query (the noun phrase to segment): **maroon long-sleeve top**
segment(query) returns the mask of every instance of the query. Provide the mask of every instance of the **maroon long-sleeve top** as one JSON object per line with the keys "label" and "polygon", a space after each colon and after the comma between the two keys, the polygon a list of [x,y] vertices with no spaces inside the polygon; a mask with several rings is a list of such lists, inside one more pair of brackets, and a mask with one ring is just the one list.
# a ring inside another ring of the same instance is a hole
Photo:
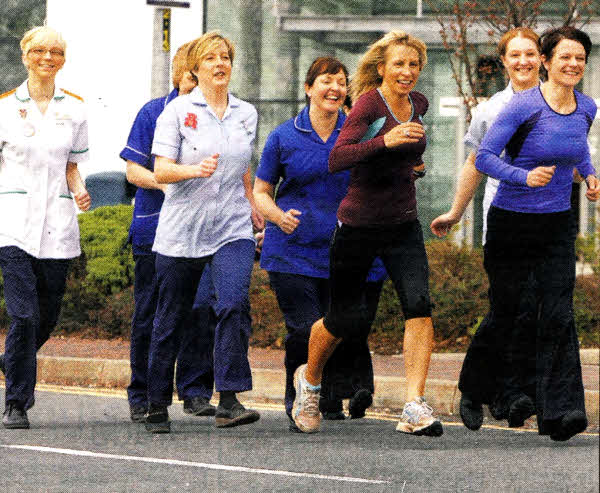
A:
{"label": "maroon long-sleeve top", "polygon": [[[416,189],[414,184],[413,167],[423,163],[422,155],[426,147],[426,136],[415,143],[403,144],[393,149],[385,147],[384,134],[402,122],[396,119],[379,90],[373,89],[360,97],[355,104],[342,129],[329,158],[329,172],[336,172],[351,168],[351,176],[348,191],[339,207],[337,216],[340,221],[351,226],[372,226],[398,224],[417,219]],[[413,90],[409,95],[413,108],[411,121],[422,123],[421,118],[428,110],[428,101],[424,95]],[[360,142],[371,124],[382,117],[386,117],[384,125],[374,137],[366,141]]]}

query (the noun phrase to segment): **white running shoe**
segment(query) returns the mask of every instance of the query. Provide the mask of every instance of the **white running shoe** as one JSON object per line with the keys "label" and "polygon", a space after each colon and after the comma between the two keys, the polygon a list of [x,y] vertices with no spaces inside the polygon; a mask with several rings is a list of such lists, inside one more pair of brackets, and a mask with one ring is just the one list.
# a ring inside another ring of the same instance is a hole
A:
{"label": "white running shoe", "polygon": [[321,417],[319,409],[320,391],[320,386],[316,387],[309,385],[305,378],[306,364],[302,364],[295,372],[294,377],[294,384],[296,392],[296,396],[293,404],[292,415],[295,423],[299,430],[305,433],[315,433],[320,431],[320,427]]}
{"label": "white running shoe", "polygon": [[433,410],[425,401],[424,397],[420,397],[412,401],[406,403],[404,407],[403,412],[396,428],[396,431],[421,436],[421,435],[437,437],[443,435],[443,428],[441,423],[437,418],[433,416]]}

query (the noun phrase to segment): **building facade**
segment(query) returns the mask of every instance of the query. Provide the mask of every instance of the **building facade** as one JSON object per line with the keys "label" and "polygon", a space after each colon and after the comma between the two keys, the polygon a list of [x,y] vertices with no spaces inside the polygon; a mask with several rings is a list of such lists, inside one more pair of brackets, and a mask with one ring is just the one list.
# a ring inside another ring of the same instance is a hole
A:
{"label": "building facade", "polygon": [[[232,88],[237,95],[256,104],[260,115],[257,153],[261,150],[268,133],[279,124],[296,113],[304,103],[303,78],[313,58],[323,55],[335,55],[346,64],[352,74],[368,45],[390,30],[403,30],[421,38],[428,46],[428,64],[420,77],[417,89],[428,97],[431,107],[424,119],[429,142],[425,157],[428,170],[427,177],[418,184],[419,215],[424,226],[451,206],[457,174],[464,161],[462,140],[465,130],[464,114],[457,106],[457,89],[440,36],[440,27],[428,2],[421,0],[392,1],[388,0],[244,0],[233,3],[226,0],[207,0],[206,28],[219,30],[233,39],[237,47]],[[600,11],[597,16],[591,18],[583,29],[591,36],[594,46],[581,89],[600,103]],[[455,236],[458,240],[475,245],[481,244],[481,195],[480,193]],[[581,233],[590,233],[598,222],[598,209],[583,198],[585,190],[577,186],[575,200],[579,215],[579,225]],[[552,25],[558,25],[565,8],[565,1],[549,0],[544,5],[537,28],[539,32]],[[468,35],[481,55],[495,54],[495,42],[489,35],[485,26],[473,26]],[[595,166],[600,170],[600,124],[596,122],[589,138]],[[502,87],[505,81],[496,81],[495,87]]]}

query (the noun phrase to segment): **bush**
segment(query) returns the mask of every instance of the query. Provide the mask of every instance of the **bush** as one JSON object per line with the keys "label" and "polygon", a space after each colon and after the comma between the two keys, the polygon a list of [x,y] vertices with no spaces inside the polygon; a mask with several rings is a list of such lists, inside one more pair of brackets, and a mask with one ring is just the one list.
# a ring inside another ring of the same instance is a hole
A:
{"label": "bush", "polygon": [[[130,246],[127,239],[132,210],[131,206],[118,205],[99,208],[79,216],[83,255],[74,261],[68,280],[58,332],[76,333],[90,337],[129,337],[131,319],[134,305],[132,288],[134,267]],[[483,268],[481,250],[457,246],[449,241],[434,240],[426,244],[429,259],[431,300],[434,304],[433,317],[436,334],[435,351],[464,350],[488,310],[487,291],[487,277]],[[282,347],[286,329],[275,295],[269,286],[268,275],[255,263],[250,290],[253,332],[250,343],[262,347]],[[404,325],[401,308],[391,282],[387,281],[384,286],[370,338],[371,349],[382,354],[401,352]],[[600,328],[600,274],[595,274],[577,278],[574,296],[574,314],[581,344],[585,347],[598,347]],[[4,299],[0,298],[0,328],[7,328],[9,323],[5,308]],[[0,296],[2,289],[0,276]]]}

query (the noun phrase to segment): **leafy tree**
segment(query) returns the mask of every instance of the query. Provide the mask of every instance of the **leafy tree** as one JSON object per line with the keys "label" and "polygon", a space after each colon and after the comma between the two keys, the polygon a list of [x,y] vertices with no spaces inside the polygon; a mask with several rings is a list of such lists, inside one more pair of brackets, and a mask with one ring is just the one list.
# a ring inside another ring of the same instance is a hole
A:
{"label": "leafy tree", "polygon": [[566,0],[558,2],[554,0],[453,0],[445,3],[445,7],[439,7],[434,0],[425,0],[433,12],[440,27],[440,34],[457,86],[458,92],[464,103],[467,111],[467,122],[471,121],[471,109],[479,103],[481,97],[486,95],[482,89],[496,68],[491,64],[478,61],[477,45],[471,42],[471,36],[476,28],[486,28],[490,44],[496,44],[502,35],[514,27],[528,27],[535,29],[539,24],[542,17],[555,25],[573,25],[581,27],[587,23],[592,14],[592,5],[595,0]]}
{"label": "leafy tree", "polygon": [[1,0],[0,5],[0,68],[0,94],[15,87],[26,78],[26,72],[22,64],[19,42],[25,32],[32,27],[43,24],[46,13],[46,0]]}

